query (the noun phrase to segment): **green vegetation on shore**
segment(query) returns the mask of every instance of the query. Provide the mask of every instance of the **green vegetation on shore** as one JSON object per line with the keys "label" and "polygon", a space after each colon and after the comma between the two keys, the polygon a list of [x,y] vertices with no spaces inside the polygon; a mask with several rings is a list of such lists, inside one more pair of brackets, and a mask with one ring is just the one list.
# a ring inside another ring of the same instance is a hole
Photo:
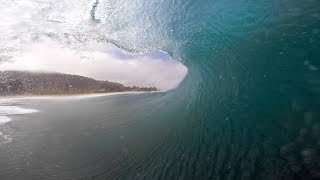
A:
{"label": "green vegetation on shore", "polygon": [[35,95],[69,95],[78,94],[101,93],[116,92],[139,91],[158,91],[157,87],[139,87],[135,86],[131,87],[128,87],[116,82],[103,81],[99,81],[94,79],[82,76],[66,74],[56,73],[31,72],[23,71],[0,71],[0,96],[12,96]]}

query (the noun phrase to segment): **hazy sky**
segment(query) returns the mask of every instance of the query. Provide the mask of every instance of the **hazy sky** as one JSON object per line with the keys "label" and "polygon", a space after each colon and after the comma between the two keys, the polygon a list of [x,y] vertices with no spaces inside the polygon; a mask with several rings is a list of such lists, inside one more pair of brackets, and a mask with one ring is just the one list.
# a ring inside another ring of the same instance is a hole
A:
{"label": "hazy sky", "polygon": [[187,68],[182,64],[177,61],[172,60],[166,53],[158,51],[154,52],[150,52],[143,55],[129,55],[113,45],[107,44],[89,43],[80,50],[65,47],[54,41],[46,40],[40,42],[34,43],[27,46],[20,54],[13,58],[11,62],[7,62],[0,64],[0,70],[18,70],[41,71],[45,71],[65,73],[81,75],[101,80],[115,81],[130,86],[134,85],[143,86],[155,86],[163,90],[171,89],[177,86],[183,79],[187,73]]}

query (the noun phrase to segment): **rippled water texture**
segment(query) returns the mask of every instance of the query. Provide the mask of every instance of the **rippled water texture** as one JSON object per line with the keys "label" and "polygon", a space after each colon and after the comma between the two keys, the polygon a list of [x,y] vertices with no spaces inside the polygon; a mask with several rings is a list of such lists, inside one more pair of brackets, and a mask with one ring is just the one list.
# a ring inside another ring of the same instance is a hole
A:
{"label": "rippled water texture", "polygon": [[[320,100],[320,5],[318,0],[299,1],[295,0],[266,0],[262,1],[244,0],[235,1],[223,0],[210,1],[202,0],[172,0],[168,1],[138,0],[56,1],[6,1],[0,5],[1,13],[13,13],[17,19],[5,19],[0,15],[1,58],[7,60],[19,53],[24,46],[45,36],[53,39],[73,48],[78,48],[89,41],[110,42],[132,53],[139,53],[158,49],[166,51],[174,58],[184,63],[188,68],[188,76],[177,89],[163,93],[118,96],[74,101],[26,101],[24,106],[40,110],[41,113],[24,116],[10,125],[13,141],[0,146],[0,177],[20,179],[26,176],[31,179],[56,179],[85,177],[89,179],[314,179],[320,178],[320,122],[319,118]],[[25,15],[20,9],[33,11],[33,15]]]}

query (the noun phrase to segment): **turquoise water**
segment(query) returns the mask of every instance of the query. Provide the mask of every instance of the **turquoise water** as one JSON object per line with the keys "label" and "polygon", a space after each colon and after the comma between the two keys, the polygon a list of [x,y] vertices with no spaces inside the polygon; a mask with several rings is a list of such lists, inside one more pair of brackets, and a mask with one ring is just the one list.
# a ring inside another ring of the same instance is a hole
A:
{"label": "turquoise water", "polygon": [[320,103],[320,4],[318,0],[296,1],[279,1],[266,0],[262,1],[242,0],[236,2],[226,0],[202,1],[146,1],[136,0],[129,2],[122,0],[100,1],[95,2],[91,12],[92,35],[81,38],[92,38],[100,42],[111,42],[128,51],[136,53],[159,49],[167,52],[174,58],[184,63],[188,68],[188,75],[179,87],[168,92],[160,93],[124,95],[62,101],[28,100],[21,102],[24,107],[36,109],[43,113],[38,113],[13,117],[17,119],[7,126],[7,134],[11,134],[13,141],[1,146],[0,177],[7,179],[79,179],[83,178],[92,179],[315,179],[320,178],[320,122],[319,115]]}

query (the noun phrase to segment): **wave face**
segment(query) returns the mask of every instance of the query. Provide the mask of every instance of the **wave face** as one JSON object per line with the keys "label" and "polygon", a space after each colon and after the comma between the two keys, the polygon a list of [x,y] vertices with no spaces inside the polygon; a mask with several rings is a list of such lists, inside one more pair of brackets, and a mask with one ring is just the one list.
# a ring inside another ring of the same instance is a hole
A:
{"label": "wave face", "polygon": [[[134,173],[136,178],[155,179],[299,179],[320,178],[319,143],[320,124],[319,124],[320,62],[320,15],[319,2],[312,0],[302,3],[298,1],[253,1],[241,0],[236,2],[227,0],[209,1],[204,0],[198,1],[132,1],[116,0],[100,2],[95,9],[95,17],[103,27],[103,32],[113,41],[124,47],[138,51],[145,51],[145,49],[161,49],[170,53],[173,57],[182,61],[188,66],[189,75],[179,88],[167,94],[166,98],[155,104],[168,103],[173,105],[169,110],[162,108],[151,114],[153,121],[161,121],[171,127],[170,132],[156,148],[141,162],[120,171],[123,177],[131,177]],[[168,111],[171,116],[159,115]],[[179,101],[176,104],[170,101]]]}
{"label": "wave face", "polygon": [[[178,88],[162,95],[149,95],[139,101],[142,105],[134,106],[134,114],[131,119],[138,122],[136,127],[124,126],[128,136],[135,134],[143,139],[147,136],[149,141],[128,140],[128,144],[140,144],[128,153],[126,148],[126,156],[104,165],[89,174],[91,178],[100,179],[313,179],[320,178],[320,122],[319,118],[320,98],[320,2],[316,0],[299,1],[273,0],[256,1],[252,0],[241,0],[237,1],[219,0],[214,1],[206,0],[133,0],[129,2],[124,0],[98,0],[96,1],[57,1],[43,2],[43,10],[34,15],[39,22],[36,26],[41,25],[39,32],[30,34],[26,26],[25,33],[29,33],[25,42],[42,34],[76,46],[87,41],[111,42],[128,51],[138,53],[159,49],[168,52],[172,57],[181,61],[188,67],[189,74]],[[15,37],[4,36],[10,42]],[[47,17],[39,16],[47,11]],[[13,45],[11,51],[18,47]]]}

